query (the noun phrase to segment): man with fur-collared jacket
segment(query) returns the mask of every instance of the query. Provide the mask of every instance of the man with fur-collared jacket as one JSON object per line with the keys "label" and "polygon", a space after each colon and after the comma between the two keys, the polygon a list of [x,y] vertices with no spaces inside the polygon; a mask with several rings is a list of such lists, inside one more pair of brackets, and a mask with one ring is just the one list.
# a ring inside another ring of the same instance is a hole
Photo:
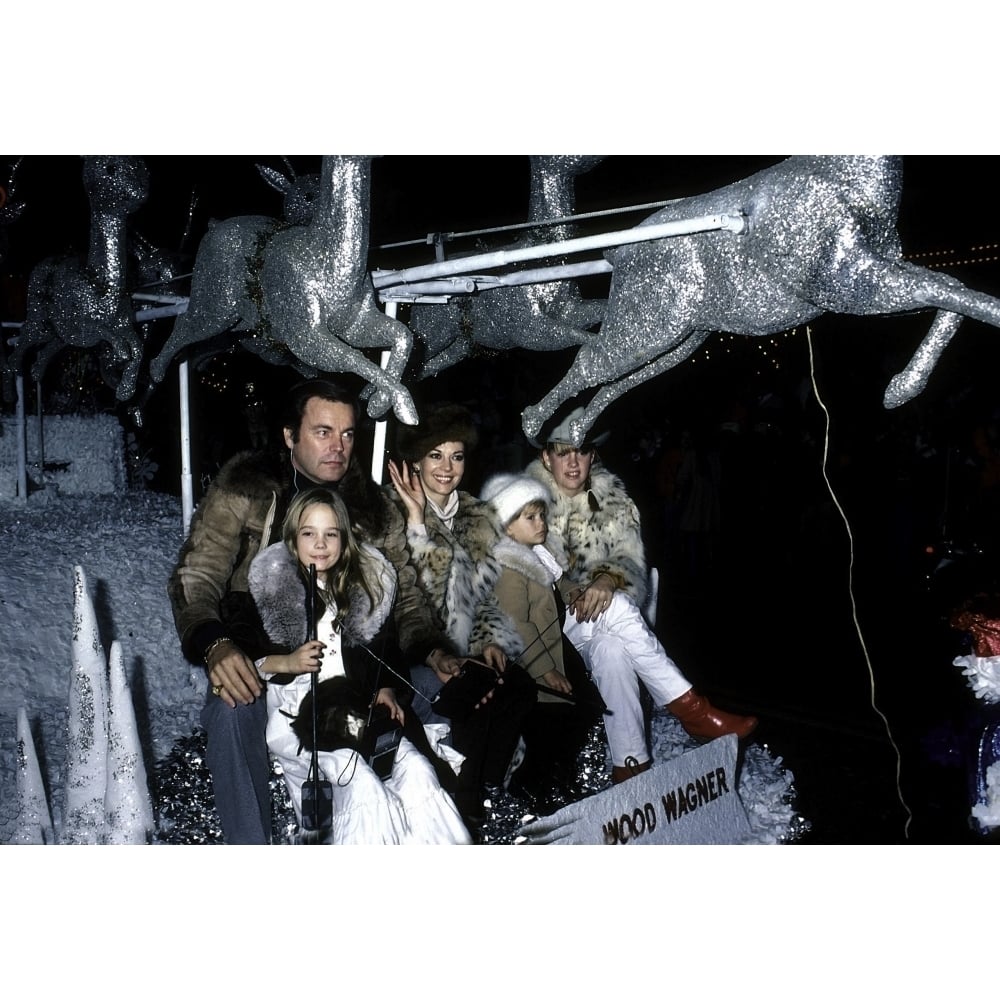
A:
{"label": "man with fur-collared jacket", "polygon": [[409,662],[424,662],[445,673],[457,673],[462,664],[453,645],[432,620],[410,563],[403,520],[395,506],[352,459],[358,413],[355,396],[334,382],[312,378],[293,387],[287,395],[282,421],[285,454],[279,459],[255,452],[236,455],[219,472],[196,511],[167,588],[183,653],[191,662],[205,665],[210,689],[200,719],[208,734],[206,760],[213,777],[215,799],[226,843],[267,844],[271,836],[269,762],[265,738],[267,716],[263,682],[253,662],[272,651],[249,592],[248,573],[253,557],[277,539],[290,498],[315,484],[335,487],[344,499],[358,535],[383,553],[396,569],[399,590],[394,614],[401,648]]}

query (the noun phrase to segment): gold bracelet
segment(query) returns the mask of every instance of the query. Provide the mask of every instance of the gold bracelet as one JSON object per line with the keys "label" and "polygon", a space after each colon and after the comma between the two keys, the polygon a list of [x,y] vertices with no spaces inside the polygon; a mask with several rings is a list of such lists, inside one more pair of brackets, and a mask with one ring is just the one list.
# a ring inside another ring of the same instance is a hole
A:
{"label": "gold bracelet", "polygon": [[229,637],[220,637],[212,642],[206,649],[203,655],[203,659],[207,668],[209,665],[209,658],[213,651],[220,645],[224,643],[231,643],[234,641]]}

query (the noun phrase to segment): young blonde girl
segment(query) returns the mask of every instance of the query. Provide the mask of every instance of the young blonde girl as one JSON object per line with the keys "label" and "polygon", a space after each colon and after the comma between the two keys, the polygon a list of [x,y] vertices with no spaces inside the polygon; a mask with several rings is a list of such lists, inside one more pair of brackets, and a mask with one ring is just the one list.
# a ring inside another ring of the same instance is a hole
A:
{"label": "young blonde girl", "polygon": [[[297,721],[311,684],[310,674],[318,673],[317,704],[329,706],[332,693],[347,689],[357,694],[363,711],[371,704],[383,706],[388,715],[401,725],[407,719],[395,696],[394,683],[405,671],[397,645],[392,611],[397,591],[395,569],[377,549],[354,538],[344,503],[335,491],[319,488],[300,493],[292,502],[283,523],[282,541],[269,546],[254,559],[249,573],[250,590],[276,651],[256,664],[267,681],[267,742],[271,754],[279,760],[299,823],[302,819],[302,785],[307,779],[311,755],[299,739],[306,729]],[[332,843],[468,843],[470,837],[450,797],[441,787],[430,761],[405,736],[400,742],[390,776],[383,783],[358,751],[349,746],[319,750],[320,771],[333,788]],[[307,585],[309,564],[315,565],[318,586],[317,639],[307,640]],[[319,732],[318,747],[336,742],[331,733]]]}

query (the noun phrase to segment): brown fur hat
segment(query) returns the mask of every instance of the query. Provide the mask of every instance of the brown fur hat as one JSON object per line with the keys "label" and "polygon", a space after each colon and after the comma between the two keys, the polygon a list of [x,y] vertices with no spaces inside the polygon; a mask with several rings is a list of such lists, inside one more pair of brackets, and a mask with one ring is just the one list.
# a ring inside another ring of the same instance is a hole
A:
{"label": "brown fur hat", "polygon": [[419,426],[399,425],[396,437],[397,449],[402,459],[411,463],[420,460],[431,450],[445,442],[461,442],[467,451],[473,451],[478,442],[478,434],[471,412],[459,404],[444,403],[428,409],[421,417]]}

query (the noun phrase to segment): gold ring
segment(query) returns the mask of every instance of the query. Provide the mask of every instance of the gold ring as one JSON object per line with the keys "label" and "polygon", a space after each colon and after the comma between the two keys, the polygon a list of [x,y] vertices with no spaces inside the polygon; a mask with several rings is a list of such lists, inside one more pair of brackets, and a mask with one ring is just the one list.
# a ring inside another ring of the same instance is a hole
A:
{"label": "gold ring", "polygon": [[224,688],[220,685],[213,685],[211,689],[213,696],[220,696]]}

